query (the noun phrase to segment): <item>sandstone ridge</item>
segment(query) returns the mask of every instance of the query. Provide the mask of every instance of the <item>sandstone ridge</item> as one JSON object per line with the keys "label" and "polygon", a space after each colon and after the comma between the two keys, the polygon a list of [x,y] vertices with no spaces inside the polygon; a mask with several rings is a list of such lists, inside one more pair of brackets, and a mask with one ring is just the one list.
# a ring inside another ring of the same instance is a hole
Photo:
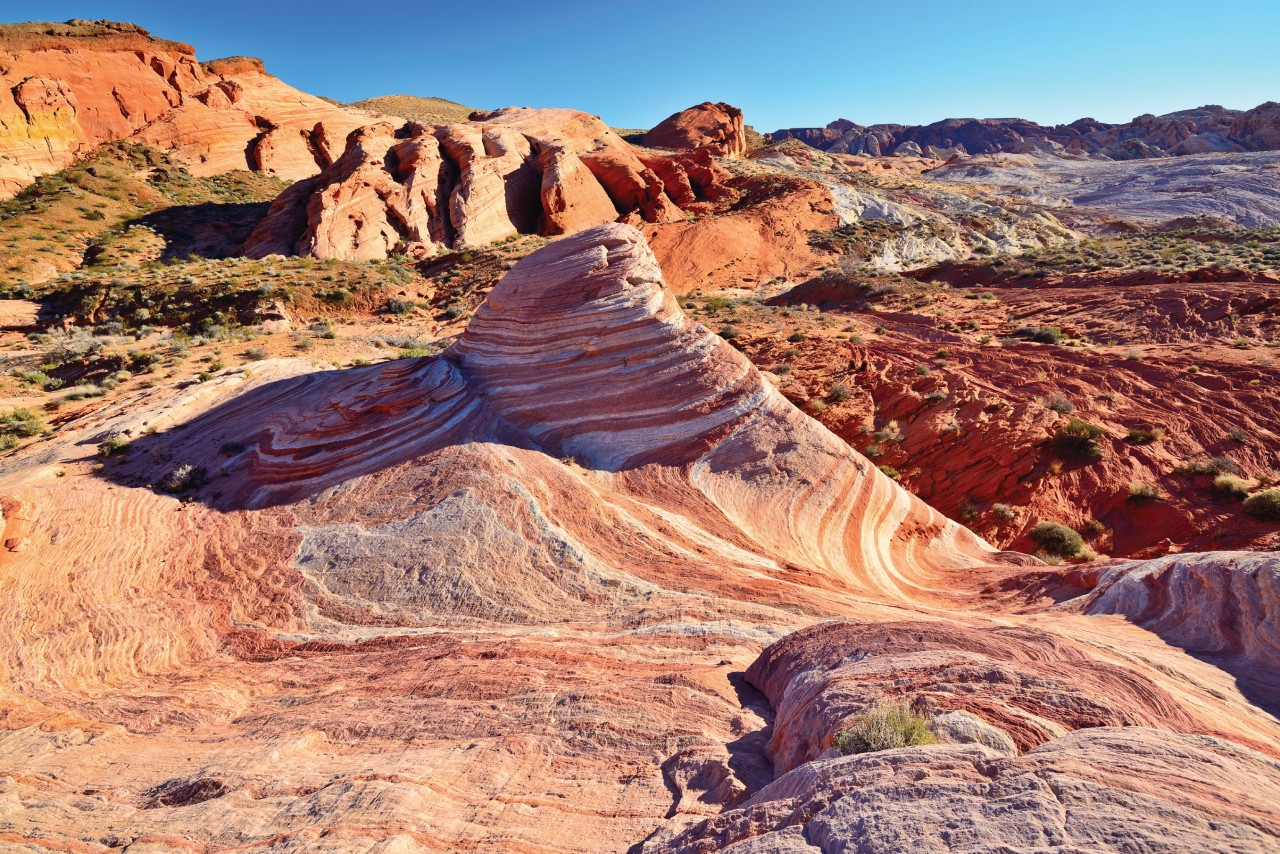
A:
{"label": "sandstone ridge", "polygon": [[174,152],[198,175],[212,175],[236,169],[261,169],[292,180],[314,174],[334,160],[346,135],[370,117],[298,91],[265,72],[260,61],[243,58],[200,64],[189,45],[152,38],[144,29],[126,23],[70,21],[66,24],[25,24],[0,26],[0,55],[5,59],[0,76],[0,197],[11,196],[36,177],[63,168],[104,142],[129,139]]}

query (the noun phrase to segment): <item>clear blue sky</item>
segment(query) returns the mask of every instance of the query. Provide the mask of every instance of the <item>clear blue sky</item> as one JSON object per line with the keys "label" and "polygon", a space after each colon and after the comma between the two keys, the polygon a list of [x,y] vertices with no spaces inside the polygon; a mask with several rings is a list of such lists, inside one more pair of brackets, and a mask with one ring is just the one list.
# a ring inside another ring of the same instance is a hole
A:
{"label": "clear blue sky", "polygon": [[270,71],[300,89],[346,101],[384,94],[436,95],[485,109],[514,105],[573,107],[595,113],[617,127],[648,127],[678,109],[707,99],[739,104],[757,129],[818,125],[843,116],[865,124],[880,122],[923,123],[956,116],[1019,116],[1051,124],[1088,116],[1112,122],[1209,103],[1241,108],[1280,98],[1280,0],[1162,0],[1076,0],[1064,3],[1039,0],[919,0],[911,3],[810,0],[571,2],[552,0],[396,3],[320,0],[310,2],[146,0],[0,2],[1,20],[104,18],[137,22],[160,36],[192,43],[203,60],[238,54],[262,57]]}

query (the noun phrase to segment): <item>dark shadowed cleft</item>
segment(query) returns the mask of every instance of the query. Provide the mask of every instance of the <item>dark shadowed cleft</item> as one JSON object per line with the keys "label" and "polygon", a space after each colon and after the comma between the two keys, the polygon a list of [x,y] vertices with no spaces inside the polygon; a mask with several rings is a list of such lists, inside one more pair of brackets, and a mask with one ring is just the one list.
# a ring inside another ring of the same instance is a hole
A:
{"label": "dark shadowed cleft", "polygon": [[215,778],[201,778],[192,779],[175,779],[164,782],[144,793],[146,800],[144,808],[149,809],[160,807],[178,807],[200,803],[220,797],[228,792],[228,788],[222,780]]}

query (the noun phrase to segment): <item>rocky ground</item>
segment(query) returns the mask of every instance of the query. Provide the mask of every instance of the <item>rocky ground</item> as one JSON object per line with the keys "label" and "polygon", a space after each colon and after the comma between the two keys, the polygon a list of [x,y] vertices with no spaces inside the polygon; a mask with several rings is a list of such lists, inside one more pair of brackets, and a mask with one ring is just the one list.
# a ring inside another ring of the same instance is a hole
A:
{"label": "rocky ground", "polygon": [[[1266,851],[1280,833],[1269,791],[1277,782],[1272,675],[1274,566],[1220,554],[1190,565],[1150,564],[1059,572],[1024,556],[1000,553],[920,501],[788,401],[725,340],[685,315],[637,230],[614,224],[555,242],[515,266],[444,354],[319,373],[303,359],[268,359],[199,381],[159,381],[82,412],[5,464],[4,724],[5,841],[26,846],[158,850],[192,846],[305,849],[713,850],[733,841],[818,848],[850,834],[866,808],[882,816],[868,850],[895,850],[911,833],[1011,840],[1026,823],[990,819],[989,805],[1022,791],[1028,816],[1080,797],[1107,806],[1099,814],[1034,822],[1046,839],[1109,851],[1174,835],[1194,847]],[[862,758],[827,754],[830,736],[879,696],[911,696],[919,709],[956,725],[942,745]],[[914,787],[948,831],[892,820],[902,784]],[[1191,589],[1254,604],[1224,627],[1218,610]],[[1200,787],[1171,796],[1157,785],[1175,773]]]}

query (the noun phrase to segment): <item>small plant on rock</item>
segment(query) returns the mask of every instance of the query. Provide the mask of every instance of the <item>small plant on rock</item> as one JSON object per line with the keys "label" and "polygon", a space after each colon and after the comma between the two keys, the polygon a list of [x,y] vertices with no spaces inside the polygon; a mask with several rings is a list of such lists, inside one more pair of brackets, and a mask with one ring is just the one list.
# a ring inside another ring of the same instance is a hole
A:
{"label": "small plant on rock", "polygon": [[1163,500],[1163,495],[1156,484],[1140,482],[1135,481],[1131,483],[1130,487],[1129,500],[1139,502]]}
{"label": "small plant on rock", "polygon": [[1058,393],[1052,393],[1043,399],[1042,404],[1047,408],[1061,414],[1069,414],[1075,411],[1075,406],[1064,394]]}
{"label": "small plant on rock", "polygon": [[130,442],[120,436],[107,436],[98,446],[98,452],[101,456],[106,457],[118,456],[127,453],[130,446]]}
{"label": "small plant on rock", "polygon": [[191,464],[180,464],[162,479],[159,485],[163,491],[176,494],[199,488],[206,482],[207,478],[205,469]]}
{"label": "small plant on rock", "polygon": [[1271,489],[1249,496],[1244,502],[1244,509],[1256,518],[1267,521],[1280,521],[1280,489]]}
{"label": "small plant on rock", "polygon": [[1096,460],[1101,458],[1103,451],[1097,440],[1106,434],[1101,428],[1077,418],[1071,418],[1055,432],[1054,443],[1059,450],[1090,460]]}
{"label": "small plant on rock", "polygon": [[1247,495],[1249,487],[1248,482],[1236,475],[1228,473],[1223,473],[1216,476],[1213,482],[1213,490],[1234,496],[1238,498],[1243,498]]}
{"label": "small plant on rock", "polygon": [[852,726],[837,732],[832,739],[832,746],[843,756],[875,752],[905,747],[935,744],[938,740],[930,728],[929,719],[913,710],[908,702],[902,701],[880,703],[855,718]]}
{"label": "small plant on rock", "polygon": [[22,439],[40,435],[46,432],[46,428],[40,417],[27,408],[16,408],[0,416],[0,450],[10,450],[17,447]]}
{"label": "small plant on rock", "polygon": [[1051,556],[1063,558],[1075,558],[1087,549],[1082,538],[1076,531],[1062,524],[1048,521],[1041,521],[1028,532],[1031,539],[1039,545],[1042,551]]}
{"label": "small plant on rock", "polygon": [[1129,431],[1126,437],[1126,441],[1135,444],[1149,444],[1163,439],[1165,435],[1165,430],[1159,427],[1155,427],[1150,429],[1136,428]]}

